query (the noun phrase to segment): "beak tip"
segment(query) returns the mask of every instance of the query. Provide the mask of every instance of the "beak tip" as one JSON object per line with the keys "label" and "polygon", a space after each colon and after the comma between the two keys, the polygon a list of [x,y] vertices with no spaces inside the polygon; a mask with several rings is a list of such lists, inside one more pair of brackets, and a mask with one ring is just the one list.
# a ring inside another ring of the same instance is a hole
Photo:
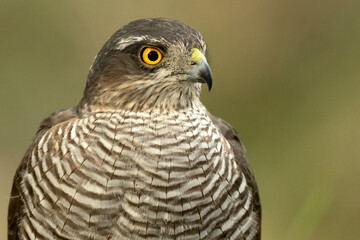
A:
{"label": "beak tip", "polygon": [[212,73],[210,68],[206,60],[202,60],[201,64],[199,65],[195,68],[189,71],[188,72],[189,75],[192,82],[195,82],[206,83],[208,87],[209,93],[212,87]]}

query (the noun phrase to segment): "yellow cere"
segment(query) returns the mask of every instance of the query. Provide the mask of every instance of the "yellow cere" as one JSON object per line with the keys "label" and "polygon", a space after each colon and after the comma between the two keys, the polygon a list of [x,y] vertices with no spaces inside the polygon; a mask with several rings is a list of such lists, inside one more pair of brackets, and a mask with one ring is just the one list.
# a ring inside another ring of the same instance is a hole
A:
{"label": "yellow cere", "polygon": [[155,65],[159,63],[162,60],[163,56],[163,55],[159,49],[151,47],[146,47],[143,51],[141,56],[143,61],[147,64],[151,65]]}
{"label": "yellow cere", "polygon": [[191,51],[192,55],[191,53],[191,60],[195,62],[196,64],[200,64],[203,59],[205,59],[205,57],[201,51],[197,48],[192,48]]}

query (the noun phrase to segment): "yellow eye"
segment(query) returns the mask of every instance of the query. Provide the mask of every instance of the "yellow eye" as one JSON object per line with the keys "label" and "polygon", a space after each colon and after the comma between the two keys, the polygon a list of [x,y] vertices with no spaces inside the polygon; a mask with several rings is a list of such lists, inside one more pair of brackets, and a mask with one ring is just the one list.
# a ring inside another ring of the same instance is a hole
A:
{"label": "yellow eye", "polygon": [[159,63],[163,57],[163,55],[160,50],[157,49],[152,47],[147,47],[143,49],[141,55],[141,59],[147,64],[151,65],[155,65]]}

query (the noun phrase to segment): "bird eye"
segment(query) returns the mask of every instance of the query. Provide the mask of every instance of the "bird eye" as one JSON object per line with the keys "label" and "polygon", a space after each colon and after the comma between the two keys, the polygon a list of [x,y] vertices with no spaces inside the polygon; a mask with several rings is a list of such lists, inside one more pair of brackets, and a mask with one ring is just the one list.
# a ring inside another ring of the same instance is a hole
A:
{"label": "bird eye", "polygon": [[155,65],[159,63],[162,60],[163,56],[163,55],[160,50],[152,47],[146,47],[142,50],[141,55],[141,60],[147,64],[151,65]]}

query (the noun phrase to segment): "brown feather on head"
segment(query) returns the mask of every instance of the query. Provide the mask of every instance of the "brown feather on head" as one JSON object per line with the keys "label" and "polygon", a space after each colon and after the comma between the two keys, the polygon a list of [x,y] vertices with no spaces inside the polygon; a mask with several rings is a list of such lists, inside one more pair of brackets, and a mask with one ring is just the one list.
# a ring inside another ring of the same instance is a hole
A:
{"label": "brown feather on head", "polygon": [[[94,112],[125,110],[138,111],[156,110],[161,111],[169,111],[196,107],[199,103],[201,83],[207,83],[211,88],[211,72],[203,54],[206,48],[204,40],[198,31],[180,22],[164,18],[156,18],[154,19],[143,19],[134,21],[115,32],[105,44],[96,57],[90,70],[83,98],[77,108],[79,114],[86,114]],[[148,47],[155,50],[151,54],[163,55],[161,61],[153,65],[147,63],[143,58],[142,53]],[[194,48],[198,52],[196,58],[202,56],[200,60],[194,62]]]}

